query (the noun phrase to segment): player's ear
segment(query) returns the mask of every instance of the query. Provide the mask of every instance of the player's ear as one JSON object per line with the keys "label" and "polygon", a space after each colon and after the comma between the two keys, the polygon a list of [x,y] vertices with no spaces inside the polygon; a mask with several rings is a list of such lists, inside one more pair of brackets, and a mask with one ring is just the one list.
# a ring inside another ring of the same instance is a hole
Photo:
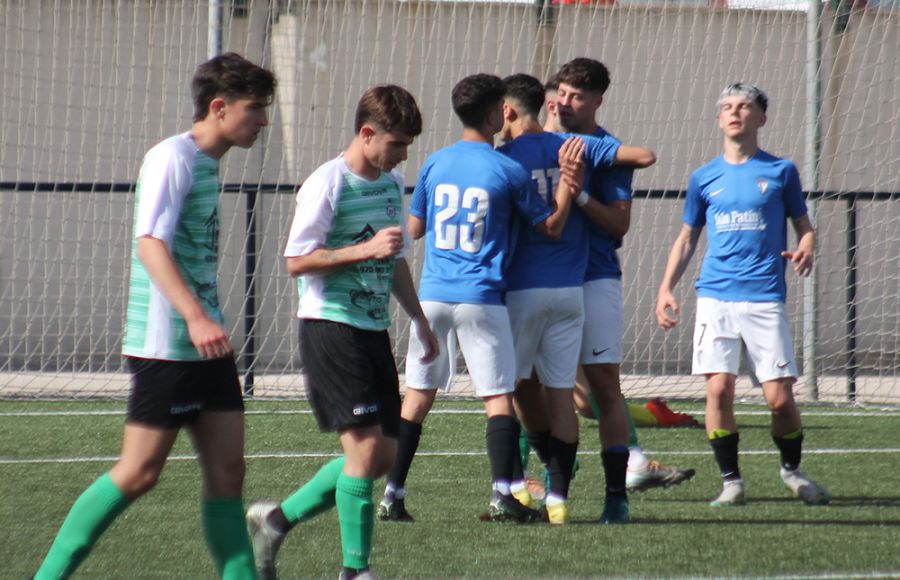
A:
{"label": "player's ear", "polygon": [[504,102],[503,107],[503,118],[508,121],[511,122],[515,121],[518,115],[516,110],[508,102]]}
{"label": "player's ear", "polygon": [[359,133],[359,137],[367,144],[372,138],[377,133],[374,127],[367,123],[364,123],[360,129]]}
{"label": "player's ear", "polygon": [[208,114],[207,116],[211,115],[215,118],[220,119],[224,118],[225,112],[226,102],[224,98],[220,97],[214,97],[210,102],[208,109]]}
{"label": "player's ear", "polygon": [[760,128],[764,126],[765,125],[767,121],[767,117],[765,113],[763,113],[761,117],[760,123],[759,126]]}

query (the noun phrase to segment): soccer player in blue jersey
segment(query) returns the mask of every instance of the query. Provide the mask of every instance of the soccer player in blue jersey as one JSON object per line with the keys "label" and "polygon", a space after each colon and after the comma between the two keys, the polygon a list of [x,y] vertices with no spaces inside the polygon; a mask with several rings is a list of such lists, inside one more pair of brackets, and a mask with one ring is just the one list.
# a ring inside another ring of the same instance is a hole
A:
{"label": "soccer player in blue jersey", "polygon": [[412,320],[420,322],[415,329],[421,343],[420,362],[429,362],[437,353],[437,343],[424,317],[403,251],[402,195],[404,190],[402,176],[392,170],[407,157],[407,148],[422,130],[421,114],[412,95],[400,86],[386,84],[368,89],[358,103],[355,118],[355,136],[343,154],[319,167],[301,186],[285,252],[288,273],[303,277],[299,290],[300,350],[305,367],[305,382],[312,410],[322,431],[337,431],[344,455],[325,464],[311,479],[282,502],[266,501],[254,502],[246,515],[261,578],[276,579],[275,557],[287,533],[297,525],[331,508],[336,508],[340,527],[343,563],[340,579],[371,578],[369,563],[374,527],[373,481],[388,471],[396,452],[400,403],[398,376],[387,330],[391,323],[387,307],[392,294]]}
{"label": "soccer player in blue jersey", "polygon": [[[613,523],[627,522],[629,518],[626,489],[634,490],[677,484],[694,475],[693,470],[677,470],[649,461],[640,450],[631,417],[621,396],[620,373],[624,327],[624,310],[620,267],[617,251],[630,226],[632,167],[616,167],[604,170],[600,176],[592,176],[591,196],[601,202],[584,209],[589,221],[590,254],[585,280],[585,321],[580,360],[581,364],[577,399],[594,399],[593,411],[598,419],[606,483],[606,500],[602,521]],[[602,136],[609,135],[596,121],[596,114],[610,83],[609,71],[601,62],[587,58],[576,58],[562,66],[555,76],[556,94],[552,109],[561,129],[575,133]],[[638,167],[647,166],[656,161],[650,152]]]}
{"label": "soccer player in blue jersey", "polygon": [[[563,179],[555,192],[553,210],[539,194],[536,183],[521,165],[493,149],[493,136],[502,128],[505,87],[500,77],[480,73],[460,80],[452,91],[452,106],[463,125],[462,140],[431,155],[421,169],[410,207],[409,230],[415,239],[425,235],[425,259],[418,293],[427,317],[441,345],[441,356],[426,365],[417,360],[423,345],[411,335],[406,370],[407,387],[403,403],[397,457],[378,511],[380,518],[390,520],[411,520],[405,508],[405,481],[421,435],[422,424],[435,399],[437,389],[447,386],[453,362],[447,347],[452,335],[457,338],[478,396],[483,399],[488,417],[486,438],[492,478],[492,495],[489,510],[490,520],[538,521],[540,513],[524,506],[511,496],[510,485],[516,456],[519,427],[513,407],[516,373],[512,334],[503,295],[506,288],[506,262],[512,247],[510,226],[519,216],[547,237],[559,238],[568,216],[573,194],[579,191]],[[559,154],[570,167],[580,164],[584,145],[579,138],[565,141]]]}
{"label": "soccer player in blue jersey", "polygon": [[276,86],[274,75],[232,52],[200,64],[192,80],[195,119],[190,131],[169,138],[154,146],[143,159],[136,194],[130,284],[123,351],[132,379],[121,453],[115,465],[83,492],[72,507],[35,578],[39,580],[68,578],[89,553],[105,529],[133,502],[154,488],[182,426],[190,432],[200,462],[203,479],[202,517],[204,534],[219,577],[230,579],[256,579],[252,550],[244,523],[242,494],[244,475],[244,407],[238,375],[217,295],[219,161],[234,146],[250,148],[268,122],[266,109],[273,99]]}
{"label": "soccer player in blue jersey", "polygon": [[[789,260],[798,276],[809,276],[814,262],[815,234],[808,215],[797,169],[792,161],[776,157],[758,148],[758,132],[765,124],[768,98],[759,88],[746,82],[727,86],[718,99],[718,124],[724,135],[723,154],[695,171],[689,180],[682,228],[671,249],[659,291],[655,312],[659,326],[666,331],[678,324],[679,305],[672,293],[693,255],[703,227],[707,226],[707,249],[696,285],[698,295],[693,343],[692,373],[707,377],[706,430],[724,482],[722,493],[710,504],[717,507],[745,504],[745,486],[738,465],[739,434],[733,407],[742,343],[771,412],[771,434],[780,454],[782,480],[791,491],[809,505],[823,505],[829,502],[828,492],[800,470],[803,436],[800,414],[791,390],[798,374],[785,307],[786,288],[785,271]],[[798,239],[796,250],[787,251],[787,221],[791,220]]]}
{"label": "soccer player in blue jersey", "polygon": [[[554,525],[568,522],[567,496],[578,444],[578,422],[572,406],[573,390],[578,363],[583,322],[583,287],[589,252],[587,224],[582,209],[600,203],[581,191],[570,214],[560,239],[553,240],[530,228],[521,220],[507,276],[507,301],[516,352],[518,385],[515,398],[520,419],[534,448],[549,472],[549,488],[545,502],[548,520]],[[545,132],[538,120],[544,99],[544,84],[529,75],[519,74],[505,78],[504,126],[499,135],[506,143],[497,150],[519,162],[537,183],[539,193],[551,203],[550,193],[554,191],[560,178],[558,152],[566,137],[557,133]],[[612,137],[596,138],[585,136],[585,166],[588,173],[598,168],[641,160],[645,149],[623,146]],[[527,505],[531,501],[523,477],[511,486],[515,497]],[[538,381],[531,381],[532,369],[536,370]]]}

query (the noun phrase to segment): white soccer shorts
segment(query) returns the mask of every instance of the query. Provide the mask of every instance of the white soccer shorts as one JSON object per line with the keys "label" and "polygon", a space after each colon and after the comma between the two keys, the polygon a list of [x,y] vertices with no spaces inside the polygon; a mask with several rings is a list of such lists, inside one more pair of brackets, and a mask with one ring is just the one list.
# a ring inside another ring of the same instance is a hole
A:
{"label": "white soccer shorts", "polygon": [[622,357],[622,340],[624,332],[624,309],[621,279],[615,278],[593,280],[584,284],[584,310],[585,318],[581,345],[580,364],[620,364]]}
{"label": "white soccer shorts", "polygon": [[573,388],[578,364],[584,315],[583,304],[583,287],[539,288],[508,292],[506,297],[515,348],[518,380],[530,378],[533,367],[537,367],[538,377],[544,386],[552,388]]}
{"label": "white soccer shorts", "polygon": [[406,386],[418,389],[429,389],[448,388],[452,377],[452,367],[455,363],[454,338],[462,352],[477,396],[486,397],[514,392],[516,380],[514,348],[508,313],[506,306],[422,301],[422,308],[440,347],[440,354],[432,363],[422,364],[420,358],[424,352],[424,346],[418,341],[415,331],[411,331],[406,364]]}
{"label": "white soccer shorts", "polygon": [[780,302],[759,302],[725,301],[707,297],[701,297],[697,299],[696,318],[693,341],[692,373],[698,375],[725,373],[737,376],[739,372],[742,341],[746,348],[748,362],[753,373],[761,383],[775,379],[798,376],[791,336],[785,305]]}

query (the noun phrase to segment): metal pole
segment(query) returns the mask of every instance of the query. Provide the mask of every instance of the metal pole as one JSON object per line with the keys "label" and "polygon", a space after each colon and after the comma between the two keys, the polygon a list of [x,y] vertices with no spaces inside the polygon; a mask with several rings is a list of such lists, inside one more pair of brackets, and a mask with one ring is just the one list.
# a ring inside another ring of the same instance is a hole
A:
{"label": "metal pole", "polygon": [[244,329],[244,346],[242,355],[244,374],[244,394],[251,397],[254,392],[254,365],[256,357],[255,338],[256,304],[256,282],[257,232],[256,213],[258,194],[256,186],[245,190],[246,198],[245,278]]}
{"label": "metal pole", "polygon": [[[809,0],[806,22],[807,34],[806,85],[807,114],[806,125],[804,168],[804,181],[809,191],[816,191],[820,190],[819,175],[819,168],[821,153],[821,27],[821,0]],[[816,364],[817,320],[818,309],[817,290],[817,268],[814,268],[810,276],[804,279],[802,290],[803,316],[802,321],[803,343],[803,381],[812,400],[818,400],[819,394],[818,389]],[[808,204],[809,217],[815,228],[819,200],[813,199]]]}
{"label": "metal pole", "polygon": [[222,39],[223,37],[223,0],[209,0],[208,15],[208,49],[207,53],[209,59],[221,54],[223,45]]}
{"label": "metal pole", "polygon": [[851,198],[847,203],[847,265],[848,275],[846,291],[847,309],[847,341],[846,345],[847,351],[846,373],[847,381],[847,396],[849,401],[856,402],[856,382],[858,370],[857,355],[857,318],[856,305],[857,283],[857,264],[856,260],[857,244],[857,207],[856,200]]}

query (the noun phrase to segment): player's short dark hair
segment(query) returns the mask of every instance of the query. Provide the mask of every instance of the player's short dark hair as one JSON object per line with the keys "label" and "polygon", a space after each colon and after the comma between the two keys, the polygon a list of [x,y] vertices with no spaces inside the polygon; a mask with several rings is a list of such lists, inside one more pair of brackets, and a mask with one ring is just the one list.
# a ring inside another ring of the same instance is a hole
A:
{"label": "player's short dark hair", "polygon": [[559,82],[557,75],[553,75],[544,85],[545,92],[555,92],[558,90]]}
{"label": "player's short dark hair", "polygon": [[506,90],[506,98],[515,100],[519,104],[523,110],[522,112],[537,118],[543,105],[545,98],[545,92],[542,83],[536,78],[527,74],[521,73],[508,76],[502,80]]}
{"label": "player's short dark hair", "polygon": [[422,132],[422,117],[414,97],[405,88],[395,85],[379,85],[370,88],[363,94],[358,103],[355,114],[354,130],[357,134],[365,123],[373,124],[382,131],[390,133],[402,133],[410,137],[417,137]]}
{"label": "player's short dark hair", "polygon": [[584,57],[580,57],[572,60],[563,65],[555,77],[558,85],[564,83],[580,90],[605,93],[610,84],[610,72],[604,64],[596,60]]}
{"label": "player's short dark hair", "polygon": [[463,78],[452,88],[451,99],[453,110],[465,127],[475,128],[479,127],[484,123],[491,108],[501,102],[505,95],[506,91],[503,81],[498,77],[494,75],[480,73]]}
{"label": "player's short dark hair", "polygon": [[230,100],[246,98],[256,98],[272,103],[277,85],[274,73],[253,63],[236,53],[230,52],[216,56],[198,66],[191,83],[194,106],[194,122],[200,121],[207,117],[210,103],[213,99],[220,97]]}

